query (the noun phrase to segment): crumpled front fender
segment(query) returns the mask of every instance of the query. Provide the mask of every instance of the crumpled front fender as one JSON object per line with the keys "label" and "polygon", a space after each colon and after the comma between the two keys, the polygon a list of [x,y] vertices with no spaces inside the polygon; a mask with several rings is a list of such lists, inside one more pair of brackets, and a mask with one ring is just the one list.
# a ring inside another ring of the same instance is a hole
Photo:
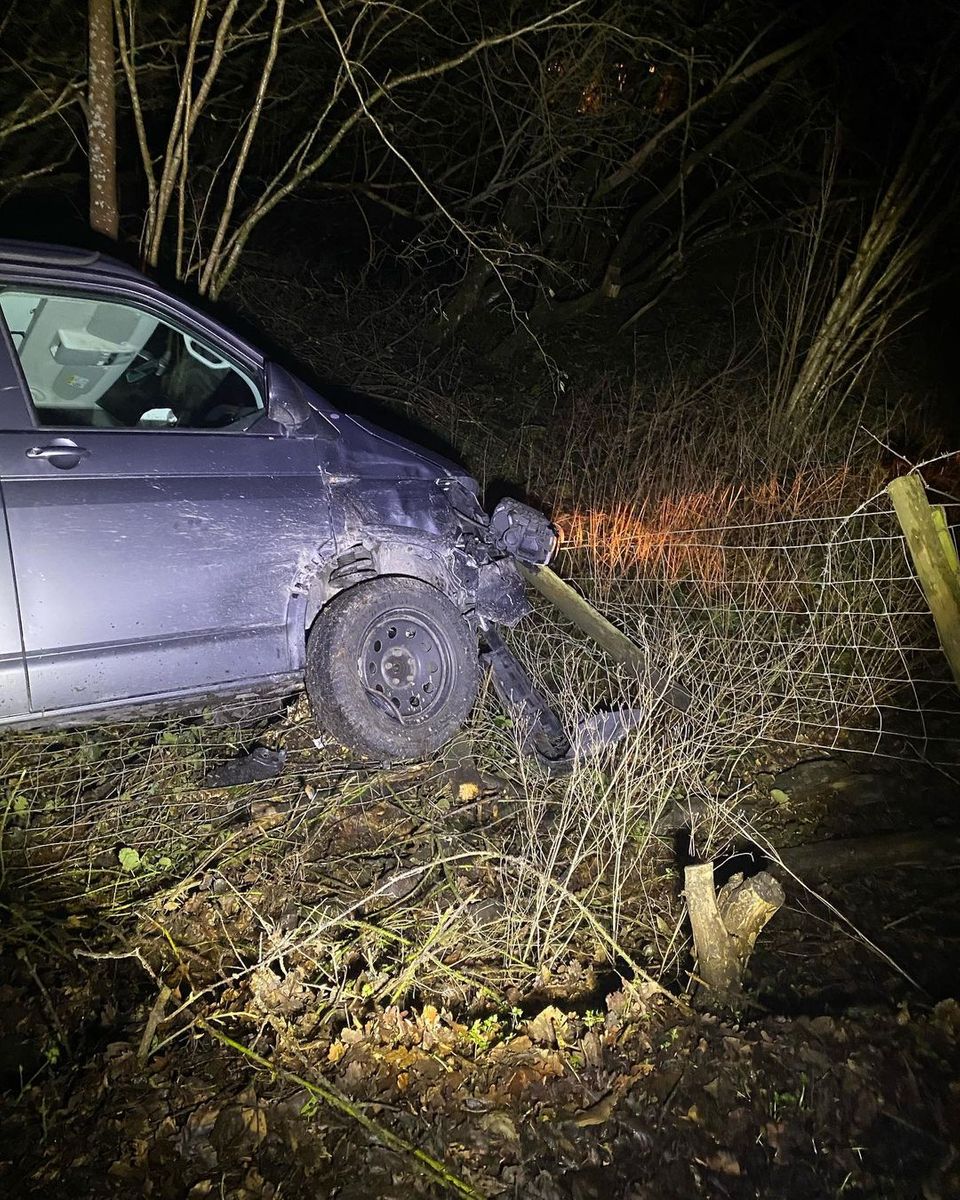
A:
{"label": "crumpled front fender", "polygon": [[495,511],[496,527],[481,507],[473,491],[457,478],[430,481],[425,479],[375,480],[352,477],[331,481],[334,516],[334,552],[312,566],[309,580],[303,580],[307,592],[306,623],[309,627],[317,613],[338,592],[379,575],[403,575],[422,579],[445,593],[467,617],[478,623],[514,625],[531,610],[513,554],[527,561],[541,561],[551,553],[556,537],[544,515],[514,501],[502,502]]}

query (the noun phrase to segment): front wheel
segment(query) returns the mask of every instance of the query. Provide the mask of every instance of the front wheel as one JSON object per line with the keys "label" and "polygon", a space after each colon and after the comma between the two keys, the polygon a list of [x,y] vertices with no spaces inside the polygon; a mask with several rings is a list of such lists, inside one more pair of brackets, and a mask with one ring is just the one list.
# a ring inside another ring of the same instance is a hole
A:
{"label": "front wheel", "polygon": [[475,702],[480,678],[476,639],[466,620],[442,593],[419,580],[403,577],[383,577],[358,585],[334,598],[317,618],[307,644],[306,686],[318,723],[346,747],[388,763],[424,758],[435,752],[462,726]]}

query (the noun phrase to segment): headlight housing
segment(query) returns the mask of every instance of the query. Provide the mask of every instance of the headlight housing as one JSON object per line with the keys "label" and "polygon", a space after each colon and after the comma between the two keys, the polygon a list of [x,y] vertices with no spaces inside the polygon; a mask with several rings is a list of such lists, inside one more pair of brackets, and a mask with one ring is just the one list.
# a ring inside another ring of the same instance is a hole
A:
{"label": "headlight housing", "polygon": [[544,514],[529,506],[507,497],[497,505],[490,519],[490,533],[492,541],[500,549],[526,564],[534,566],[545,565],[549,562],[556,548],[558,539],[556,531]]}

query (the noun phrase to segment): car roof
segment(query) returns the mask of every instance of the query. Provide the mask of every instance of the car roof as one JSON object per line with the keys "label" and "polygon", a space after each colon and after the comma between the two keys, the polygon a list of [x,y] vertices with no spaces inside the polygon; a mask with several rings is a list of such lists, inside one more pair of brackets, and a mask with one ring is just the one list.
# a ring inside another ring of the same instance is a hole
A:
{"label": "car roof", "polygon": [[62,245],[6,238],[0,238],[0,270],[5,266],[62,267],[78,269],[105,277],[143,278],[141,273],[119,260],[98,251]]}
{"label": "car roof", "polygon": [[256,343],[236,333],[229,324],[224,325],[216,315],[195,304],[191,298],[183,297],[134,268],[107,254],[94,250],[55,244],[5,238],[0,238],[0,276],[6,271],[14,279],[40,279],[58,284],[57,270],[70,271],[70,283],[82,285],[133,285],[138,295],[147,290],[156,299],[162,296],[165,305],[180,314],[181,318],[200,322],[211,335],[223,339],[233,350],[260,364],[266,356]]}

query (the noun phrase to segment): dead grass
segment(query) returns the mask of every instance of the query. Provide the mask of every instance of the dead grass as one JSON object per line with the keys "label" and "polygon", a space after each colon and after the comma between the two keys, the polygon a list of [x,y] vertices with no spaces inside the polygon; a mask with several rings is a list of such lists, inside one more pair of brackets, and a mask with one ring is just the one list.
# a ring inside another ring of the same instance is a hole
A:
{"label": "dead grass", "polygon": [[597,708],[632,703],[648,710],[643,726],[603,762],[576,772],[561,792],[526,783],[529,810],[538,819],[518,832],[522,857],[534,867],[539,882],[512,891],[515,911],[534,914],[525,954],[564,943],[577,917],[556,885],[578,889],[623,944],[638,947],[663,975],[679,975],[687,947],[673,870],[662,836],[665,816],[686,807],[689,854],[709,860],[758,835],[741,801],[751,792],[750,764],[775,752],[799,758],[829,751],[919,758],[953,767],[960,758],[956,700],[884,486],[887,476],[872,438],[839,457],[823,446],[809,446],[805,461],[748,435],[744,425],[750,402],[729,397],[730,379],[721,379],[730,411],[741,414],[728,428],[696,415],[697,405],[671,388],[664,406],[602,389],[570,407],[559,459],[543,460],[527,482],[530,492],[550,498],[564,535],[557,568],[649,652],[658,669],[688,685],[695,699],[685,718],[652,704],[638,683],[618,675],[573,633],[544,615],[521,629],[514,641],[531,672],[572,723]]}

